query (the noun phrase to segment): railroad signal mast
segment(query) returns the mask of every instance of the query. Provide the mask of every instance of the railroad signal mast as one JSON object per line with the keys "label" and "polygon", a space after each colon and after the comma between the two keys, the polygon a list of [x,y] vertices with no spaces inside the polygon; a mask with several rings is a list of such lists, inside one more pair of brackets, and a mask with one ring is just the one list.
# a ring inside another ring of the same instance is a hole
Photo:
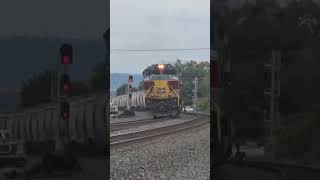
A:
{"label": "railroad signal mast", "polygon": [[63,120],[68,120],[70,116],[70,105],[68,101],[68,98],[70,94],[71,88],[71,84],[70,77],[68,71],[68,66],[72,64],[73,62],[73,49],[71,45],[67,44],[63,44],[60,48],[60,62],[63,67],[62,73],[60,73],[59,80],[59,93],[60,111],[60,115]]}
{"label": "railroad signal mast", "polygon": [[71,83],[68,68],[73,62],[73,48],[71,45],[67,44],[62,44],[59,50],[59,65],[57,85],[57,96],[58,94],[57,103],[57,109],[59,112],[59,121],[64,130],[61,130],[56,140],[56,145],[55,149],[57,153],[64,151],[64,142],[68,136],[68,121],[70,117],[70,104],[68,98],[70,96],[71,88]]}
{"label": "railroad signal mast", "polygon": [[132,90],[133,76],[131,75],[130,74],[128,79],[127,94],[128,95],[127,102],[127,110],[129,111],[131,110],[132,102]]}

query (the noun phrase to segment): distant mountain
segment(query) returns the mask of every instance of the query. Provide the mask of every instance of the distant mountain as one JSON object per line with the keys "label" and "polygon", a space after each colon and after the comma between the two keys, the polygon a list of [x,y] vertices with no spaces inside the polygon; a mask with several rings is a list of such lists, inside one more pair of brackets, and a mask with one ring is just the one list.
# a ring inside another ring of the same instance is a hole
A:
{"label": "distant mountain", "polygon": [[[116,89],[122,85],[126,83],[128,83],[128,79],[129,73],[111,73],[110,76],[110,95],[116,95]],[[133,87],[138,87],[140,82],[144,79],[143,78],[142,74],[132,74],[133,76]]]}

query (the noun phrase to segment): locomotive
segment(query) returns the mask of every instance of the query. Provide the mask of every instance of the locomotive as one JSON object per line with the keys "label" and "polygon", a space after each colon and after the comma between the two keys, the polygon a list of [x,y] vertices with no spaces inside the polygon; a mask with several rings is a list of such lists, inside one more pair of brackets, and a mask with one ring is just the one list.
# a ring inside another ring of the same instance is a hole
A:
{"label": "locomotive", "polygon": [[142,73],[143,75],[143,79],[145,99],[145,105],[146,109],[150,112],[153,117],[156,118],[162,116],[178,116],[182,110],[183,101],[181,97],[181,83],[179,75],[176,68],[170,64],[153,64],[145,69]]}

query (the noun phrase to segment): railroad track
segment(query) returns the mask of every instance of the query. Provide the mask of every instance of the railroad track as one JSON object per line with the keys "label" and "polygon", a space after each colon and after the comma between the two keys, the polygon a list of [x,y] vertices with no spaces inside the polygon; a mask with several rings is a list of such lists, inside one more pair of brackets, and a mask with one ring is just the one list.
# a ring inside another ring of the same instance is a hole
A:
{"label": "railroad track", "polygon": [[124,129],[134,127],[141,125],[149,124],[151,123],[164,121],[172,119],[173,118],[167,117],[163,117],[155,119],[153,118],[149,118],[136,120],[123,122],[110,123],[110,130],[112,131]]}
{"label": "railroad track", "polygon": [[208,116],[200,115],[194,118],[194,119],[182,122],[182,123],[156,128],[141,131],[123,134],[111,136],[110,139],[110,146],[113,147],[132,143],[136,143],[140,141],[145,141],[145,140],[163,136],[170,134],[179,132],[199,127],[206,124],[210,122]]}
{"label": "railroad track", "polygon": [[319,180],[320,178],[320,169],[319,169],[312,167],[305,166],[292,164],[287,164],[274,162],[260,161],[255,161],[243,160],[237,161],[231,160],[226,163],[231,164],[237,166],[243,166],[260,170],[275,174],[275,179],[278,180]]}
{"label": "railroad track", "polygon": [[[126,121],[120,122],[110,123],[110,131],[120,130],[123,129],[140,126],[140,125],[144,125],[153,123],[158,122],[170,120],[175,118],[167,116],[166,117],[152,118],[139,119],[139,120]],[[188,113],[182,113],[182,115],[194,116],[201,115],[206,116],[202,114]]]}

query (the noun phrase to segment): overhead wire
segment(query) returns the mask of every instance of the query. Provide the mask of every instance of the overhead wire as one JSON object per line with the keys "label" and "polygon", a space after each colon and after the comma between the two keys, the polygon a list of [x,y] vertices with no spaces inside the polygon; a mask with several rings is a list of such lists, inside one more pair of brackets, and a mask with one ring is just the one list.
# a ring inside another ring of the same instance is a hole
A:
{"label": "overhead wire", "polygon": [[140,52],[161,51],[190,51],[205,50],[210,50],[210,48],[174,48],[172,49],[111,49],[111,53],[112,51],[115,52],[132,52],[130,51],[137,52],[137,51]]}

